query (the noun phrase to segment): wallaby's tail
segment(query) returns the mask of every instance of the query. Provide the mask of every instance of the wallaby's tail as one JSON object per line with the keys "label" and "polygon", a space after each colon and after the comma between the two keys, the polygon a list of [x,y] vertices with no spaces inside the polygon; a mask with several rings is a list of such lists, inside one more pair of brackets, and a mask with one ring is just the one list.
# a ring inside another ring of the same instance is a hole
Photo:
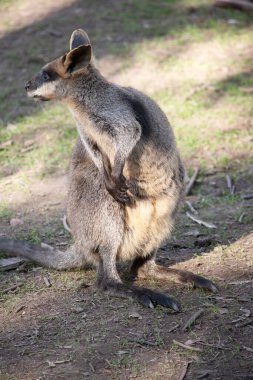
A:
{"label": "wallaby's tail", "polygon": [[11,256],[18,256],[26,258],[41,265],[49,268],[53,268],[59,270],[67,269],[78,268],[84,267],[84,263],[81,262],[82,258],[78,255],[76,255],[74,245],[65,251],[61,251],[54,248],[46,244],[36,245],[30,243],[25,241],[19,240],[15,240],[4,238],[0,238],[0,252],[5,253]]}

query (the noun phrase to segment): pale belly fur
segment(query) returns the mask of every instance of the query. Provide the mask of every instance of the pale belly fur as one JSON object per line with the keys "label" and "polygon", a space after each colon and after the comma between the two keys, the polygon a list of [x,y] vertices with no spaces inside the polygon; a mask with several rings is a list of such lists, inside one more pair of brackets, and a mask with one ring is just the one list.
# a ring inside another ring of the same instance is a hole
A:
{"label": "pale belly fur", "polygon": [[117,259],[121,261],[130,260],[138,256],[142,256],[144,257],[148,255],[154,250],[159,247],[164,240],[169,236],[174,224],[174,212],[177,206],[177,202],[167,197],[163,197],[152,201],[150,200],[139,200],[134,207],[126,207],[126,226],[123,241],[118,253]]}

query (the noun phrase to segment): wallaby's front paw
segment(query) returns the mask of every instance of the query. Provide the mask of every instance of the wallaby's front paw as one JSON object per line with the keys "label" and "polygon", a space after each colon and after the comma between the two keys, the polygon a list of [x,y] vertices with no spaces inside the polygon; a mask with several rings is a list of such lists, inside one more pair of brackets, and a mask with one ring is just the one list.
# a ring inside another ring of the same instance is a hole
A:
{"label": "wallaby's front paw", "polygon": [[128,188],[125,177],[122,174],[119,178],[115,178],[111,176],[110,179],[105,180],[105,184],[106,188],[113,198],[118,202],[123,204],[127,204],[130,203],[130,198],[127,192]]}

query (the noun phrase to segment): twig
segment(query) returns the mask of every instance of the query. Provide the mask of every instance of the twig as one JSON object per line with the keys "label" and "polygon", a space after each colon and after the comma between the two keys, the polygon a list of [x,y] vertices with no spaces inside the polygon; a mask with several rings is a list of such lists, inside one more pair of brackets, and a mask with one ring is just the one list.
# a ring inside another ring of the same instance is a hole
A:
{"label": "twig", "polygon": [[190,317],[190,318],[185,324],[182,328],[182,331],[185,332],[199,317],[203,314],[204,310],[205,309],[200,309],[195,313]]}
{"label": "twig", "polygon": [[252,352],[253,354],[253,348],[248,347],[246,346],[242,346],[242,348],[249,352]]}
{"label": "twig", "polygon": [[174,331],[181,325],[177,324],[175,326],[171,327],[168,331],[169,333]]}
{"label": "twig", "polygon": [[50,281],[47,277],[43,277],[43,279],[47,287],[51,287],[52,285]]}
{"label": "twig", "polygon": [[89,365],[93,373],[95,372],[95,369],[91,362],[89,362]]}
{"label": "twig", "polygon": [[242,0],[216,0],[214,4],[215,6],[223,8],[232,8],[244,11],[253,11],[253,5],[250,1]]}
{"label": "twig", "polygon": [[23,305],[19,306],[15,311],[15,313],[17,313],[24,309],[26,307]]}
{"label": "twig", "polygon": [[253,193],[249,194],[247,194],[241,195],[241,198],[245,200],[248,200],[253,198]]}
{"label": "twig", "polygon": [[186,202],[186,203],[190,210],[193,214],[198,215],[198,211],[192,206],[191,202],[187,201]]}
{"label": "twig", "polygon": [[253,323],[253,319],[252,319],[245,321],[241,323],[238,323],[234,326],[238,328],[239,328],[247,326]]}
{"label": "twig", "polygon": [[178,380],[184,380],[185,377],[188,370],[189,365],[193,362],[189,361],[187,362],[186,362],[182,372]]}
{"label": "twig", "polygon": [[193,215],[188,212],[186,212],[187,217],[189,218],[200,225],[204,225],[206,227],[210,229],[215,229],[218,227],[212,223],[206,222],[198,218],[197,218]]}
{"label": "twig", "polygon": [[198,342],[199,344],[210,347],[215,348],[220,350],[224,350],[231,351],[231,349],[227,347],[224,347],[219,344],[210,344],[205,342],[199,341]]}
{"label": "twig", "polygon": [[238,219],[238,222],[241,223],[242,223],[243,219],[247,214],[243,212]]}
{"label": "twig", "polygon": [[65,229],[71,234],[71,230],[68,224],[67,218],[65,214],[63,218],[62,217],[62,222]]}
{"label": "twig", "polygon": [[0,271],[8,271],[13,269],[17,269],[20,265],[24,263],[26,261],[22,258],[16,257],[11,257],[13,258],[1,259],[0,260]]}
{"label": "twig", "polygon": [[178,341],[173,339],[173,343],[176,345],[188,350],[190,350],[198,352],[203,352],[203,350],[199,348],[190,346],[182,343]]}
{"label": "twig", "polygon": [[145,346],[158,347],[158,345],[159,344],[148,341],[140,339],[128,339],[128,342],[134,343],[145,347]]}
{"label": "twig", "polygon": [[13,291],[20,287],[24,285],[23,283],[18,283],[20,284],[17,284],[3,290],[2,293],[3,294],[5,294],[9,292],[9,291]]}
{"label": "twig", "polygon": [[234,187],[233,182],[230,176],[228,175],[226,175],[227,186],[230,191],[230,194],[233,195],[235,194],[235,185]]}
{"label": "twig", "polygon": [[240,285],[244,284],[253,283],[253,279],[251,279],[249,280],[235,281],[230,282],[227,284],[232,285]]}
{"label": "twig", "polygon": [[199,168],[196,168],[188,184],[187,185],[185,190],[185,194],[186,196],[190,194],[190,192],[196,180],[199,173]]}

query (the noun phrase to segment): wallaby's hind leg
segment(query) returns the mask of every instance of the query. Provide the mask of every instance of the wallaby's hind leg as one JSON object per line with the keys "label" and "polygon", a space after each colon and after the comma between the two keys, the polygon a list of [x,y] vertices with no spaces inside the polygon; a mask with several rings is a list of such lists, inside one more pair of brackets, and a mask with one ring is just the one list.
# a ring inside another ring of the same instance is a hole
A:
{"label": "wallaby's hind leg", "polygon": [[117,252],[113,253],[112,249],[109,247],[102,247],[101,250],[101,254],[99,262],[97,284],[100,289],[107,291],[112,295],[124,298],[129,298],[135,300],[141,304],[146,307],[153,308],[159,305],[167,308],[171,308],[176,311],[180,311],[180,304],[173,298],[166,295],[149,289],[123,284],[116,267],[116,256]]}
{"label": "wallaby's hind leg", "polygon": [[32,261],[49,268],[53,268],[59,270],[90,267],[90,263],[87,262],[86,256],[77,250],[76,250],[75,246],[71,246],[70,248],[65,251],[61,251],[54,248],[45,244],[37,245],[32,244],[26,241],[0,238],[0,251],[7,254],[11,256],[18,256],[26,258]]}
{"label": "wallaby's hind leg", "polygon": [[218,289],[213,282],[201,276],[192,273],[187,271],[176,269],[164,267],[155,263],[155,254],[157,253],[153,253],[146,258],[140,257],[136,258],[132,264],[131,271],[134,277],[145,278],[152,277],[157,279],[173,281],[183,283],[190,284],[194,287],[200,288],[216,293]]}

